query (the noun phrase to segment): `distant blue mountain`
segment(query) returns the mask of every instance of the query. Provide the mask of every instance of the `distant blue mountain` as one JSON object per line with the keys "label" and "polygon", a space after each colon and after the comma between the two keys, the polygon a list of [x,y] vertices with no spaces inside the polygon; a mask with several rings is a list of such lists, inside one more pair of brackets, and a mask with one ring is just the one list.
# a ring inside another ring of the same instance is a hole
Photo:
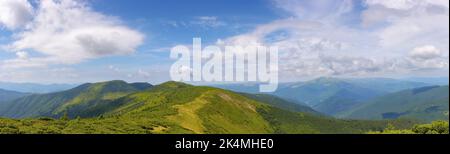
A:
{"label": "distant blue mountain", "polygon": [[408,89],[410,89],[427,86],[435,85],[435,84],[424,82],[415,81],[385,78],[356,78],[352,79],[341,79],[343,80],[361,87],[369,88],[375,90],[390,93],[396,92]]}
{"label": "distant blue mountain", "polygon": [[275,94],[280,97],[291,100],[296,100],[305,103],[314,109],[320,112],[330,115],[334,115],[340,112],[345,111],[352,108],[362,102],[371,98],[385,94],[387,92],[377,89],[379,88],[372,88],[364,86],[351,82],[346,79],[328,78],[320,78],[305,82],[293,83],[278,90]]}
{"label": "distant blue mountain", "polygon": [[18,83],[4,82],[0,82],[0,89],[5,89],[9,90],[14,91],[25,93],[36,93],[40,94],[45,93],[56,92],[70,89],[75,87],[78,85],[72,84],[51,84],[45,85],[45,84],[25,83]]}
{"label": "distant blue mountain", "polygon": [[404,118],[419,119],[430,122],[436,120],[448,120],[449,116],[448,114],[449,110],[449,86],[428,86],[412,89],[410,89],[374,98],[348,112],[341,115],[343,117],[353,119],[367,119],[372,120],[391,119]]}
{"label": "distant blue mountain", "polygon": [[404,80],[412,81],[417,82],[421,82],[430,84],[435,85],[449,85],[449,77],[414,77],[410,78],[405,78]]}
{"label": "distant blue mountain", "polygon": [[[397,92],[403,90],[433,85],[427,83],[401,80],[385,78],[331,78],[323,77],[312,80],[303,82],[283,83],[280,84],[278,90],[272,94],[280,97],[284,99],[306,104],[316,110],[323,113],[334,116],[339,115],[339,113],[345,112],[365,102],[370,99],[390,93]],[[238,92],[253,93],[258,93],[258,84],[230,84],[228,85],[211,85],[213,86]]]}
{"label": "distant blue mountain", "polygon": [[0,89],[0,106],[1,108],[1,104],[17,99],[21,97],[23,97],[30,94],[24,93],[13,91],[8,90]]}

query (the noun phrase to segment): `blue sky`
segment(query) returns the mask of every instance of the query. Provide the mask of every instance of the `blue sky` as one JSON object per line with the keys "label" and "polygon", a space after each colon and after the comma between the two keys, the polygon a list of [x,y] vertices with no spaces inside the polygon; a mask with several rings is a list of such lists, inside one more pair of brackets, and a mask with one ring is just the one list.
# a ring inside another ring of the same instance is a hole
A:
{"label": "blue sky", "polygon": [[[204,36],[205,41],[215,42],[217,39],[245,32],[257,25],[269,22],[280,17],[273,9],[268,1],[264,0],[245,1],[239,0],[217,0],[213,1],[207,0],[179,1],[181,0],[137,0],[132,3],[124,1],[95,0],[91,5],[96,10],[105,14],[119,16],[127,25],[135,28],[144,33],[148,34],[150,42],[149,46],[173,45],[181,42],[190,43],[193,36]],[[192,24],[201,17],[216,17],[218,21],[224,24],[216,27],[207,27],[210,25]],[[175,23],[179,26],[174,26]]]}
{"label": "blue sky", "polygon": [[[72,83],[93,82],[116,79],[157,83],[169,80],[169,68],[174,61],[169,58],[170,48],[179,45],[190,45],[193,37],[201,37],[204,44],[215,44],[219,41],[228,45],[255,41],[263,45],[280,45],[280,80],[285,81],[303,80],[323,76],[350,77],[396,77],[419,76],[448,76],[448,55],[449,51],[448,38],[449,33],[448,26],[449,7],[447,0],[411,1],[347,0],[191,0],[135,0],[131,1],[115,0],[87,0],[83,1],[63,0],[0,0],[0,81],[52,83]],[[114,37],[109,34],[120,34]]]}

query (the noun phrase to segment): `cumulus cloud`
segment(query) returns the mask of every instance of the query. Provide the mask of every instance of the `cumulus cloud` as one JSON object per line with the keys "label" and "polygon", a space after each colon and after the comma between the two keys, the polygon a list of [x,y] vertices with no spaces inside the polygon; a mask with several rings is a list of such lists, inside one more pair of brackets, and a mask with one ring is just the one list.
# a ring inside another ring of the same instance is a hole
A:
{"label": "cumulus cloud", "polygon": [[382,0],[366,0],[364,4],[368,7],[362,14],[362,20],[364,25],[368,26],[382,22],[386,22],[391,23],[400,22],[405,20],[404,17],[412,16],[413,17],[420,17],[434,15],[448,15],[449,1],[445,0],[394,0],[390,1]]}
{"label": "cumulus cloud", "polygon": [[[385,25],[376,30],[379,40],[380,49],[397,53],[401,59],[401,65],[397,65],[413,71],[418,70],[424,71],[438,69],[448,69],[448,52],[441,52],[449,50],[449,1],[445,0],[406,0],[392,1],[366,0],[366,4],[369,8],[363,12],[362,20],[368,24],[368,21],[372,20],[372,24],[381,22]],[[386,10],[381,13],[374,12],[374,10]],[[379,18],[369,18],[372,16],[379,16]]]}
{"label": "cumulus cloud", "polygon": [[[33,19],[29,24],[26,29],[15,34],[16,40],[7,47],[14,51],[24,51],[28,50],[40,53],[43,56],[37,57],[30,57],[26,60],[30,63],[45,65],[52,64],[74,64],[82,62],[86,60],[112,55],[121,55],[133,53],[136,49],[143,41],[144,35],[124,25],[119,19],[96,12],[90,8],[87,4],[82,1],[66,0],[43,0],[38,3],[39,5],[35,12]],[[24,65],[25,61],[23,59],[7,60],[4,65],[33,66],[37,65]]]}
{"label": "cumulus cloud", "polygon": [[411,58],[418,60],[426,60],[438,58],[441,56],[441,51],[435,47],[430,45],[425,45],[427,46],[418,47],[414,48],[410,53]]}
{"label": "cumulus cloud", "polygon": [[[333,75],[356,74],[360,74],[380,71],[381,64],[371,59],[362,57],[368,53],[359,51],[372,41],[368,34],[343,27],[338,27],[330,26],[325,23],[316,21],[306,21],[294,18],[283,19],[256,27],[253,31],[217,41],[217,44],[223,46],[229,45],[234,46],[246,46],[250,45],[275,46],[279,47],[280,61],[280,73],[282,77],[293,75],[299,78],[304,77]],[[267,41],[267,37],[280,32],[281,31],[289,33],[280,39]],[[341,55],[355,55],[353,56],[343,56]]]}
{"label": "cumulus cloud", "polygon": [[365,3],[368,8],[362,12],[362,20],[364,25],[369,26],[378,23],[383,23],[385,26],[377,30],[380,40],[380,45],[387,47],[402,46],[408,48],[413,48],[420,44],[430,44],[434,43],[439,44],[444,44],[448,47],[449,21],[449,1],[445,0],[398,0],[394,1],[376,0],[366,0]]}
{"label": "cumulus cloud", "polygon": [[33,11],[33,8],[30,3],[26,0],[0,0],[0,28],[3,26],[9,29],[16,29],[24,26],[31,20]]}
{"label": "cumulus cloud", "polygon": [[282,19],[284,20],[280,20],[274,21],[270,23],[258,26],[252,31],[251,32],[235,36],[230,37],[223,40],[218,41],[218,43],[229,45],[241,46],[256,45],[262,45],[266,43],[266,38],[275,32],[282,30],[285,30],[290,32],[301,31],[308,31],[316,29],[322,26],[322,24],[317,22],[302,21],[295,19]]}
{"label": "cumulus cloud", "polygon": [[419,68],[444,68],[449,66],[448,57],[444,57],[442,54],[441,50],[431,45],[425,45],[427,46],[422,46],[414,48],[409,54],[409,60],[410,64],[415,66]]}
{"label": "cumulus cloud", "polygon": [[[281,0],[273,0],[277,7],[292,15],[287,18],[257,26],[250,32],[218,40],[217,45],[237,45],[242,46],[253,45],[278,46],[280,55],[280,75],[284,78],[290,75],[295,79],[322,76],[352,76],[356,75],[367,76],[379,74],[398,74],[414,72],[418,70],[423,71],[439,69],[448,69],[448,55],[443,55],[440,51],[448,51],[448,1],[432,0],[418,0],[380,1],[376,0],[356,1],[327,0],[309,1]],[[359,14],[359,27],[355,20],[348,20],[353,23],[344,23],[350,17],[346,16],[349,12]],[[366,9],[358,11],[353,8],[357,5],[366,5]],[[274,33],[276,39],[267,39],[267,37],[273,37]],[[431,44],[426,47],[422,44]]]}

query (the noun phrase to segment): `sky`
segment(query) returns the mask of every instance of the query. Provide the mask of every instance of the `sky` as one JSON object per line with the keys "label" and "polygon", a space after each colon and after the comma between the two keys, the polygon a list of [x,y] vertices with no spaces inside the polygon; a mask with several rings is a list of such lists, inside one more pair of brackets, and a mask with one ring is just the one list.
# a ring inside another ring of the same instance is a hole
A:
{"label": "sky", "polygon": [[236,45],[255,44],[267,46],[278,46],[280,55],[279,76],[281,81],[294,81],[310,79],[323,76],[346,77],[447,77],[449,72],[449,0],[188,0],[135,0],[131,1],[117,0],[0,0],[0,81],[13,82],[58,83],[79,83],[112,80],[125,80],[131,82],[144,82],[159,83],[170,80],[169,75],[170,66],[175,62],[170,57],[170,49],[177,45],[191,45],[193,37],[200,37],[205,45]]}

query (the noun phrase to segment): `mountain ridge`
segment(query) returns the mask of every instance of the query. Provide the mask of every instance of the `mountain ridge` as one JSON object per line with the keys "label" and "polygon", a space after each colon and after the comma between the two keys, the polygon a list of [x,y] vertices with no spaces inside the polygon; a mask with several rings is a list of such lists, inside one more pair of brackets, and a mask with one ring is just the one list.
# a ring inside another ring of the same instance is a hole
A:
{"label": "mountain ridge", "polygon": [[[426,86],[430,86],[430,84],[420,82],[406,81],[397,79],[385,78],[345,78],[322,77],[307,81],[296,82],[280,83],[277,91],[269,94],[275,95],[289,101],[297,103],[301,105],[307,105],[315,110],[331,116],[338,116],[373,98],[394,92],[414,88]],[[223,84],[221,85],[213,85],[211,86],[247,93],[258,93],[258,84],[241,84],[243,85],[235,84]]]}
{"label": "mountain ridge", "polygon": [[[62,120],[30,119],[6,120],[10,123],[19,124],[23,122],[28,124],[45,123],[45,127],[63,123],[70,123],[63,126],[53,127],[51,132],[68,133],[156,133],[209,134],[238,134],[259,133],[263,134],[272,133],[288,134],[305,133],[361,133],[373,130],[383,130],[389,122],[401,126],[409,126],[415,122],[409,121],[376,121],[342,120],[306,112],[297,112],[288,110],[276,107],[277,103],[282,103],[282,101],[276,101],[269,103],[266,99],[266,103],[253,99],[238,93],[213,87],[197,86],[176,82],[167,82],[148,89],[137,91],[104,103],[98,103],[94,106],[87,106],[77,117],[81,115],[91,115],[85,117],[77,118],[69,113],[68,116],[60,115],[59,118],[66,119],[73,119],[66,122]],[[95,88],[99,84],[86,84],[71,90],[83,90]],[[33,130],[42,130],[32,125]],[[264,96],[264,98],[276,98]]]}
{"label": "mountain ridge", "polygon": [[1,82],[0,80],[0,89],[5,89],[13,91],[15,91],[23,93],[36,93],[40,94],[49,93],[67,90],[73,88],[77,86],[77,84],[48,84],[28,83],[23,83],[5,82]]}
{"label": "mountain ridge", "polygon": [[356,119],[382,119],[405,118],[414,118],[423,120],[427,121],[438,120],[448,120],[449,100],[449,91],[448,86],[427,86],[418,88],[406,90],[382,96],[375,98],[349,112],[342,115],[342,117]]}
{"label": "mountain ridge", "polygon": [[23,97],[30,94],[26,93],[25,93],[14,91],[2,89],[0,89],[0,105],[7,102],[17,99],[21,97]]}
{"label": "mountain ridge", "polygon": [[[65,91],[45,94],[35,94],[15,100],[6,105],[2,112],[0,108],[0,116],[3,116],[15,118],[34,117],[39,116],[50,116],[48,117],[60,116],[66,112],[77,112],[77,108],[81,108],[84,106],[94,106],[102,103],[106,103],[108,99],[112,99],[116,97],[120,97],[130,93],[142,90],[142,88],[134,86],[123,81],[116,80],[114,81],[94,83],[87,83]],[[146,87],[152,87],[149,83]]]}

